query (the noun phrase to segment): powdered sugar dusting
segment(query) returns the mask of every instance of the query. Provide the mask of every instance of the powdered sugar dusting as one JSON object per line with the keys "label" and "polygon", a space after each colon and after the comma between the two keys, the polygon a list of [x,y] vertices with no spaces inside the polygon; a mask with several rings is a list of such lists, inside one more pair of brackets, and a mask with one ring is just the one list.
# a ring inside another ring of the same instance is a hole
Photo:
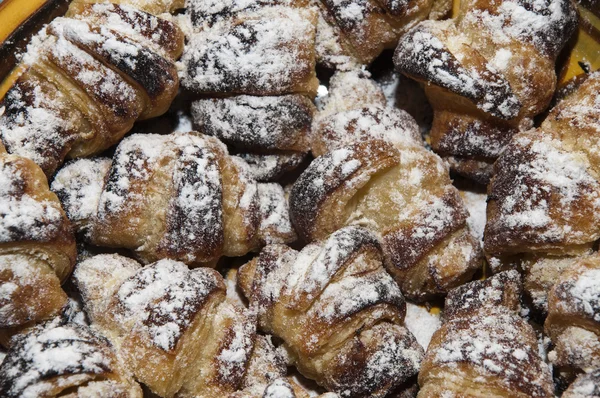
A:
{"label": "powdered sugar dusting", "polygon": [[30,181],[30,178],[21,167],[19,158],[8,156],[1,156],[0,164],[0,243],[25,240],[34,241],[48,241],[60,232],[64,231],[66,223],[59,203],[46,198],[42,199],[31,195],[30,192],[39,189],[32,186],[40,183],[36,181]]}
{"label": "powdered sugar dusting", "polygon": [[435,315],[433,314],[425,308],[411,303],[406,303],[406,309],[405,326],[415,337],[418,343],[426,350],[432,337],[436,330],[440,327],[441,323],[439,315]]}
{"label": "powdered sugar dusting", "polygon": [[213,271],[203,268],[198,268],[191,271],[182,263],[171,260],[161,260],[151,265],[143,268],[123,283],[117,293],[120,311],[117,316],[125,324],[129,323],[126,319],[139,319],[139,325],[157,347],[166,351],[172,351],[198,311],[213,292],[221,286]]}

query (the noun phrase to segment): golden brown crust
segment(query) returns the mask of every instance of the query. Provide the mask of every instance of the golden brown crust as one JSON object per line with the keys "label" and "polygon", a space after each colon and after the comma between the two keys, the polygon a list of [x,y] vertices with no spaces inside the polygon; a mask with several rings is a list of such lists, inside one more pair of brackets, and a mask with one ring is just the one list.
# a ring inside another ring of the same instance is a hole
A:
{"label": "golden brown crust", "polygon": [[182,57],[183,70],[181,74],[183,87],[198,93],[219,95],[226,94],[277,95],[292,93],[305,94],[314,98],[318,84],[315,71],[314,39],[315,35],[316,14],[310,9],[298,9],[287,7],[264,7],[255,12],[241,13],[218,23],[208,28],[196,27],[197,31],[193,33]]}
{"label": "golden brown crust", "polygon": [[66,295],[59,285],[69,276],[75,263],[76,252],[75,241],[71,225],[60,205],[56,196],[50,191],[45,177],[42,171],[33,161],[13,155],[0,154],[0,201],[2,205],[0,211],[0,279],[4,288],[0,298],[0,328],[21,326],[31,321],[39,321],[56,315],[66,303]]}
{"label": "golden brown crust", "polygon": [[115,354],[109,342],[88,327],[62,321],[57,319],[29,330],[26,334],[18,336],[0,367],[0,394],[7,398],[42,396],[47,397],[75,397],[142,398],[142,390],[125,369]]}
{"label": "golden brown crust", "polygon": [[[164,258],[178,259],[192,265],[214,263],[222,256],[241,256],[267,242],[290,242],[296,238],[289,224],[286,201],[281,189],[264,189],[261,195],[246,163],[239,158],[229,155],[224,145],[215,138],[192,132],[167,135],[137,134],[124,139],[117,148],[112,162],[109,167],[106,160],[81,160],[69,164],[58,172],[53,185],[68,213],[89,242],[96,245],[132,249],[145,263]],[[86,206],[79,204],[84,199]]]}
{"label": "golden brown crust", "polygon": [[[552,98],[556,82],[554,61],[576,27],[577,13],[571,2],[564,0],[551,0],[535,5],[529,0],[516,0],[501,2],[479,1],[463,2],[457,16],[452,20],[423,22],[401,39],[395,54],[395,64],[397,70],[418,81],[426,83],[425,90],[434,110],[434,118],[431,135],[433,149],[441,155],[453,159],[453,170],[465,176],[486,184],[491,177],[491,168],[481,163],[492,164],[512,136],[532,124],[530,119],[544,110]],[[531,21],[541,21],[537,25]]]}
{"label": "golden brown crust", "polygon": [[313,161],[293,186],[290,196],[290,206],[291,218],[300,236],[307,241],[323,238],[344,225],[362,225],[378,233],[381,237],[387,267],[401,287],[404,294],[416,300],[423,300],[436,295],[445,294],[448,290],[469,280],[481,263],[481,252],[478,244],[469,232],[466,222],[467,214],[457,190],[451,184],[445,167],[439,158],[422,147],[414,144],[404,146],[397,143],[396,148],[383,141],[371,140],[346,146],[322,156]]}
{"label": "golden brown crust", "polygon": [[508,255],[522,253],[561,255],[577,255],[587,249],[600,235],[598,230],[597,209],[600,190],[597,167],[598,157],[594,149],[599,136],[597,118],[599,110],[597,101],[600,75],[592,74],[578,89],[563,99],[550,113],[540,128],[517,134],[494,165],[495,175],[489,187],[488,218],[485,236],[485,248],[488,253],[496,255]]}
{"label": "golden brown crust", "polygon": [[417,372],[422,351],[412,335],[400,325],[405,313],[404,300],[397,286],[382,267],[382,254],[375,235],[359,227],[346,227],[334,233],[326,240],[310,244],[299,252],[282,245],[268,245],[258,257],[240,268],[238,284],[258,314],[259,328],[272,333],[283,340],[300,372],[327,388],[344,396],[363,397],[381,397]]}
{"label": "golden brown crust", "polygon": [[419,377],[420,390],[419,397],[438,397],[448,395],[455,395],[463,397],[552,397],[554,387],[549,369],[538,353],[538,343],[536,335],[532,327],[518,315],[521,286],[520,278],[516,271],[509,271],[495,276],[485,281],[477,281],[461,287],[450,293],[446,302],[449,311],[445,313],[444,322],[439,330],[435,332],[429,346]]}
{"label": "golden brown crust", "polygon": [[16,153],[33,159],[49,176],[68,157],[80,157],[95,154],[115,144],[130,129],[136,120],[160,115],[166,111],[178,89],[178,79],[174,61],[183,51],[183,35],[176,25],[129,6],[112,4],[90,4],[77,2],[72,5],[67,17],[55,19],[34,38],[23,57],[20,75],[3,99],[5,111],[0,120],[2,128],[2,140],[10,153]]}
{"label": "golden brown crust", "polygon": [[87,311],[92,321],[113,343],[138,380],[149,386],[151,390],[162,396],[205,397],[224,396],[237,390],[243,378],[254,341],[254,323],[251,316],[226,300],[224,280],[216,271],[206,268],[197,268],[191,271],[182,263],[171,260],[163,260],[142,268],[137,262],[115,255],[98,255],[79,264],[75,273],[75,280],[81,291]]}

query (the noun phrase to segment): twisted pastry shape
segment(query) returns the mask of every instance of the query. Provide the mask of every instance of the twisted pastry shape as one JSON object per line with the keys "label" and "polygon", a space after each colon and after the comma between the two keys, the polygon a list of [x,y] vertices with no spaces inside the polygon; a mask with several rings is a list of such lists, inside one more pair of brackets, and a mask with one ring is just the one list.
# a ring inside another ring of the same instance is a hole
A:
{"label": "twisted pastry shape", "polygon": [[58,314],[67,301],[67,297],[60,285],[68,277],[75,263],[76,252],[75,239],[70,222],[61,207],[56,195],[50,192],[46,178],[42,171],[33,161],[14,155],[3,153],[0,145],[0,283],[2,287],[0,295],[0,329],[21,327],[33,321],[48,319]]}
{"label": "twisted pastry shape", "polygon": [[453,170],[486,185],[492,174],[492,165],[502,150],[519,130],[528,129],[532,124],[531,119],[547,107],[553,95],[556,83],[555,66],[556,57],[577,26],[577,16],[575,7],[570,0],[508,0],[492,2],[472,0],[461,2],[460,14],[451,21],[424,21],[402,38],[396,50],[394,62],[397,70],[420,82],[425,83],[425,91],[435,113],[431,133],[431,144],[434,150],[450,162]]}
{"label": "twisted pastry shape", "polygon": [[445,293],[450,289],[468,281],[481,263],[479,245],[470,233],[466,223],[467,213],[457,190],[451,184],[446,167],[437,156],[417,145],[405,146],[400,150],[383,141],[370,140],[342,147],[314,160],[294,184],[290,194],[290,216],[300,236],[308,242],[322,238],[343,226],[352,224],[365,226],[381,236],[387,270],[392,274],[406,296],[416,300],[423,300]]}
{"label": "twisted pastry shape", "polygon": [[250,176],[243,160],[228,155],[225,146],[214,138],[192,132],[167,135],[137,134],[126,138],[119,144],[113,159],[81,160],[69,164],[58,173],[51,187],[61,199],[68,215],[89,242],[96,245],[131,249],[146,263],[163,258],[177,259],[192,265],[214,263],[222,256],[241,256],[267,242],[286,242],[295,239],[287,214],[287,206],[281,187],[269,185],[259,187]]}
{"label": "twisted pastry shape", "polygon": [[457,288],[449,293],[445,305],[444,322],[439,330],[432,337],[419,377],[420,390],[418,398],[458,395],[468,397],[484,396],[489,397],[554,397],[551,372],[538,353],[538,341],[533,328],[517,314],[520,308],[521,282],[517,271],[506,271],[484,281],[475,281]]}
{"label": "twisted pastry shape", "polygon": [[118,142],[136,121],[160,115],[167,110],[178,89],[178,76],[174,62],[183,50],[183,34],[173,23],[126,5],[81,0],[73,1],[65,18],[56,18],[31,41],[20,65],[9,78],[15,82],[3,98],[4,113],[0,117],[0,137],[9,152],[33,159],[49,177],[65,159],[87,156],[98,153]]}
{"label": "twisted pastry shape", "polygon": [[238,284],[258,314],[259,328],[280,338],[290,352],[299,371],[306,376],[315,380],[330,391],[338,392],[341,396],[364,397],[382,397],[417,374],[423,352],[413,336],[402,325],[406,309],[404,299],[398,287],[382,266],[382,254],[376,237],[366,230],[358,227],[347,227],[335,232],[328,239],[310,244],[299,252],[283,245],[268,245],[259,256],[240,268]]}
{"label": "twisted pastry shape", "polygon": [[99,255],[84,261],[78,265],[74,274],[74,280],[80,290],[86,311],[94,325],[109,339],[137,379],[161,397],[224,397],[237,390],[240,385],[253,348],[255,325],[250,316],[226,299],[226,289],[223,279],[216,271],[206,268],[188,269],[183,263],[171,260],[162,260],[144,267],[135,261],[118,255]]}
{"label": "twisted pastry shape", "polygon": [[83,398],[87,397],[122,398],[143,398],[142,390],[123,366],[108,341],[86,326],[67,322],[63,319],[59,318],[37,326],[16,338],[6,357],[0,366],[0,396],[7,398],[54,397]]}
{"label": "twisted pastry shape", "polygon": [[598,181],[598,165],[600,161],[596,152],[599,136],[600,98],[598,91],[600,84],[600,73],[593,73],[569,93],[552,109],[540,128],[517,134],[494,165],[495,174],[488,188],[489,196],[484,244],[492,269],[496,270],[519,266],[524,269],[530,286],[525,285],[537,308],[544,314],[547,309],[547,293],[563,270],[579,257],[585,258],[592,252],[594,243],[600,236],[598,213],[599,209],[600,185]]}

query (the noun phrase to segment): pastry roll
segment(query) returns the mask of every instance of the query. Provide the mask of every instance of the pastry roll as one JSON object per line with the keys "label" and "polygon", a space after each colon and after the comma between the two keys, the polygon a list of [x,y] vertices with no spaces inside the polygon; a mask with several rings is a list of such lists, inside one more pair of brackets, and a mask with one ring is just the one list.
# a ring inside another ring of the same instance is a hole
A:
{"label": "pastry roll", "polygon": [[307,97],[297,94],[288,95],[259,97],[243,95],[225,98],[202,99],[193,102],[191,110],[194,126],[200,131],[219,138],[249,163],[252,176],[259,181],[275,181],[287,172],[292,170],[304,161],[310,148],[310,131],[315,106]]}
{"label": "pastry roll", "polygon": [[267,241],[286,242],[295,235],[287,229],[282,236],[268,235],[266,230],[259,230],[261,223],[260,214],[261,198],[266,208],[279,208],[277,215],[285,220],[288,216],[284,210],[288,206],[281,191],[267,197],[259,195],[256,182],[250,176],[246,165],[241,159],[229,156],[224,145],[214,138],[193,132],[167,135],[138,134],[128,137],[119,144],[112,162],[105,160],[82,160],[69,164],[58,173],[51,187],[59,195],[69,216],[80,229],[86,240],[95,245],[131,249],[145,264],[163,258],[177,259],[192,265],[214,263],[222,256],[241,256]]}
{"label": "pastry roll", "polygon": [[33,328],[23,335],[17,336],[5,359],[0,365],[0,396],[8,398],[45,397],[86,398],[98,397],[107,398],[142,398],[142,390],[123,366],[107,340],[88,327],[56,319]]}
{"label": "pastry roll", "polygon": [[238,276],[238,284],[249,301],[251,308],[257,309],[259,328],[282,339],[299,371],[307,377],[313,379],[330,391],[338,392],[341,396],[364,397],[382,397],[399,385],[417,374],[423,353],[422,349],[410,332],[402,326],[405,310],[404,299],[398,287],[382,266],[382,253],[376,237],[367,230],[357,227],[346,227],[334,233],[327,239],[310,244],[299,252],[283,245],[270,245],[264,248],[259,256],[240,268]]}
{"label": "pastry roll", "polygon": [[118,255],[97,255],[78,264],[74,274],[75,282],[80,290],[86,311],[94,325],[109,339],[137,379],[161,397],[210,397],[225,396],[236,391],[241,383],[253,348],[255,324],[250,315],[226,299],[226,288],[222,277],[216,271],[206,268],[189,269],[183,263],[171,260],[162,260],[144,267],[135,261]]}
{"label": "pastry roll", "polygon": [[8,152],[31,158],[50,176],[65,159],[96,154],[118,142],[136,121],[160,115],[167,110],[178,89],[178,78],[174,61],[183,51],[183,33],[172,23],[126,5],[73,2],[67,17],[55,19],[32,39],[21,64],[9,78],[15,81],[2,100],[5,111],[0,117],[0,136]]}
{"label": "pastry roll", "polygon": [[296,9],[288,7],[267,7],[253,13],[244,13],[193,33],[181,59],[183,65],[182,84],[185,88],[197,93],[222,95],[227,94],[276,95],[293,93],[306,94],[314,97],[318,84],[315,71],[314,41],[316,17],[311,9]]}
{"label": "pastry roll", "polygon": [[524,255],[539,258],[575,257],[589,254],[600,235],[599,205],[600,187],[597,177],[597,166],[600,159],[596,152],[599,136],[598,131],[600,73],[591,74],[576,90],[569,94],[552,109],[540,128],[517,134],[506,148],[494,166],[495,174],[488,188],[489,196],[484,244],[487,254],[500,260],[492,264],[497,269],[509,267],[511,262],[518,263]]}
{"label": "pastry roll", "polygon": [[550,370],[538,353],[538,341],[533,328],[517,314],[520,297],[520,279],[517,271],[508,271],[497,275],[485,281],[476,281],[460,287],[448,294],[443,325],[435,333],[429,346],[419,377],[420,390],[418,397],[462,396],[467,397],[553,397],[553,385]]}
{"label": "pastry roll", "polygon": [[46,178],[41,169],[31,160],[14,155],[0,153],[0,329],[21,327],[29,323],[51,318],[59,313],[67,301],[67,297],[60,284],[68,277],[75,263],[76,251],[75,239],[71,225],[56,196],[49,190]]}
{"label": "pastry roll", "polygon": [[400,39],[394,61],[398,71],[424,84],[426,93],[435,113],[431,133],[431,145],[435,151],[449,161],[454,171],[483,184],[487,184],[492,175],[492,165],[503,149],[518,131],[530,128],[533,124],[531,119],[547,107],[554,93],[556,83],[555,64],[557,56],[577,26],[576,8],[570,0],[549,0],[541,2],[530,0],[509,0],[494,2],[473,0],[462,2],[458,16],[451,20],[422,22]]}
{"label": "pastry roll", "polygon": [[290,216],[299,235],[308,242],[321,239],[344,225],[361,225],[377,233],[381,238],[387,269],[394,277],[405,295],[415,300],[425,300],[445,292],[468,281],[481,264],[481,255],[478,243],[471,234],[466,223],[467,213],[457,190],[451,184],[446,167],[439,157],[420,146],[412,145],[399,149],[383,141],[371,140],[353,144],[333,151],[314,160],[294,184],[290,194]]}
{"label": "pastry roll", "polygon": [[548,355],[553,365],[564,370],[581,371],[589,372],[596,368],[600,367],[600,257],[594,255],[588,257],[575,260],[561,273],[548,295],[548,314],[544,326],[545,330],[552,340],[554,348]]}

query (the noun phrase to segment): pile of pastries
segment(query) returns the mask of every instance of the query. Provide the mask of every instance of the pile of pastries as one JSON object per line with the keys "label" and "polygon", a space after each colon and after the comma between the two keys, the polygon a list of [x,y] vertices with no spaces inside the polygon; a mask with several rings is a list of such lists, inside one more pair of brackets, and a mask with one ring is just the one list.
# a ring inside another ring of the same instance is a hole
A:
{"label": "pile of pastries", "polygon": [[600,397],[600,71],[600,2],[561,0],[174,0],[72,0],[65,15],[53,19],[32,36],[0,88],[0,397],[23,397],[358,398],[367,397]]}

